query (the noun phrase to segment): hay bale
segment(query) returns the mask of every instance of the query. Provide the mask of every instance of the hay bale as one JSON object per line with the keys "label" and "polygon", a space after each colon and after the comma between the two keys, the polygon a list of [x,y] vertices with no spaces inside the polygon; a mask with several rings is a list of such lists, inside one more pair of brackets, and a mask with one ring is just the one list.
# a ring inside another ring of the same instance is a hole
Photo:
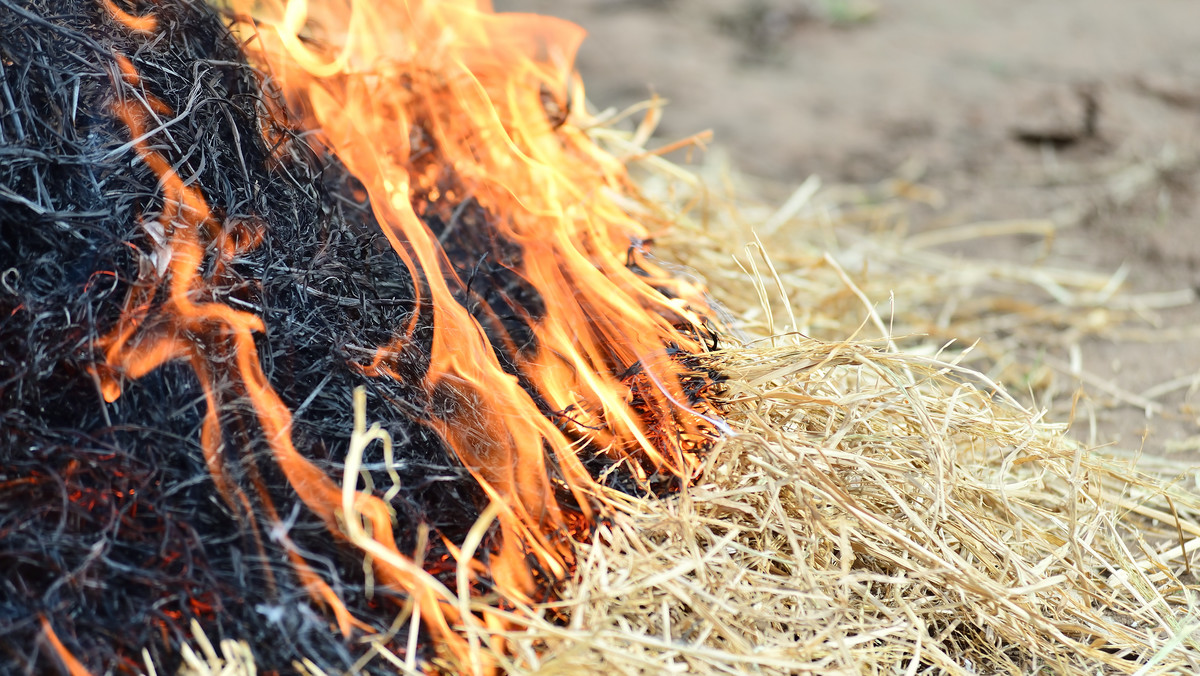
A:
{"label": "hay bale", "polygon": [[[844,198],[840,210],[823,212],[805,250],[781,249],[759,276],[730,264],[728,243],[753,240],[725,205],[708,202],[709,231],[688,230],[688,245],[667,245],[672,257],[703,268],[745,340],[772,338],[774,347],[738,345],[705,358],[723,377],[726,437],[709,453],[697,484],[677,496],[636,498],[616,490],[590,541],[576,545],[577,569],[553,603],[459,599],[477,614],[505,617],[509,630],[462,627],[499,666],[513,673],[725,673],[946,672],[1167,673],[1200,669],[1189,561],[1200,526],[1200,498],[1085,450],[961,362],[975,356],[963,351],[941,360],[899,349],[869,300],[899,288],[900,317],[914,333],[946,284],[963,284],[943,258],[884,236],[845,242],[832,225],[880,216],[879,204]],[[143,647],[163,671],[245,673],[253,668],[401,672],[407,665],[376,643],[363,659],[311,612],[288,568],[281,541],[260,536],[214,495],[198,443],[203,393],[187,368],[160,368],[107,407],[89,369],[96,339],[112,330],[153,244],[136,219],[157,208],[158,180],[135,162],[127,131],[102,111],[116,92],[152,94],[181,114],[155,130],[155,141],[197,180],[225,221],[266,220],[264,244],[238,257],[221,294],[259,309],[268,327],[258,342],[265,368],[326,473],[336,475],[352,428],[348,394],[357,383],[355,340],[385,333],[413,311],[410,281],[360,204],[342,199],[356,190],[336,161],[293,141],[276,170],[256,128],[261,116],[257,82],[212,12],[190,2],[160,10],[164,38],[150,42],[117,30],[96,5],[0,2],[3,84],[15,105],[0,120],[0,201],[0,317],[0,405],[0,568],[5,568],[4,668],[37,669],[38,615],[47,618],[69,649],[106,669],[135,669]],[[484,511],[476,491],[424,427],[398,419],[386,421],[393,438],[409,439],[402,471],[408,518],[463,531]],[[395,612],[367,602],[361,558],[332,546],[318,520],[298,512],[286,522],[295,541],[329,561],[325,574],[356,613],[390,638]],[[263,477],[279,506],[297,504],[272,468],[258,464],[263,434],[236,395],[223,412],[225,427],[244,428],[238,480]],[[596,138],[668,175],[681,200],[696,186],[683,171],[658,161],[630,137],[597,127]],[[819,198],[808,183],[778,212],[760,219],[767,243]],[[368,383],[418,417],[430,406],[425,394],[394,380]],[[864,316],[886,339],[873,343],[799,338],[796,332],[855,337]],[[146,85],[123,90],[113,51],[133,55]],[[1091,288],[1095,278],[1062,273],[1034,280],[1057,291]],[[681,220],[652,199],[630,194],[628,208],[658,220]],[[845,272],[854,258],[886,261],[888,274]],[[1018,279],[1020,271],[991,269],[970,278]],[[423,367],[418,354],[408,364],[417,382]],[[793,313],[798,294],[814,299]],[[1046,315],[1012,313],[1032,323]]]}

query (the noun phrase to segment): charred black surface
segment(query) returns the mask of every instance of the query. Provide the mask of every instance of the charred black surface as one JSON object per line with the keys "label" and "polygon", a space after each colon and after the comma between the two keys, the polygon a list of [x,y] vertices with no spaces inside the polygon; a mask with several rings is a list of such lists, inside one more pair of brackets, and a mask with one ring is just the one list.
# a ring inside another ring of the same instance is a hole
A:
{"label": "charred black surface", "polygon": [[[460,303],[469,310],[484,329],[501,363],[509,373],[520,376],[515,359],[530,356],[536,351],[537,342],[533,327],[545,314],[544,301],[535,287],[518,273],[522,260],[522,253],[519,246],[505,239],[497,230],[492,220],[496,217],[489,213],[472,198],[468,197],[454,206],[447,218],[436,208],[430,208],[423,216],[425,223],[438,238],[457,278],[453,286]],[[442,188],[443,193],[454,188],[447,185]],[[448,211],[444,204],[440,211]]]}
{"label": "charred black surface", "polygon": [[[96,674],[140,670],[143,646],[170,673],[191,619],[198,619],[211,638],[243,638],[252,645],[260,668],[290,670],[291,661],[305,655],[330,671],[344,670],[357,655],[300,586],[267,517],[267,506],[254,485],[261,482],[298,548],[357,616],[386,628],[396,613],[385,591],[365,600],[361,557],[344,550],[298,501],[271,457],[250,403],[230,374],[220,375],[221,341],[211,335],[227,469],[251,510],[235,509],[219,497],[198,442],[206,406],[199,380],[187,362],[172,362],[137,380],[125,379],[120,399],[106,405],[89,367],[104,360],[94,344],[114,327],[132,287],[154,262],[155,243],[143,227],[164,208],[158,179],[137,156],[127,127],[113,113],[114,100],[151,95],[168,104],[147,139],[186,183],[201,188],[225,237],[263,237],[216,276],[216,245],[210,245],[203,272],[217,280],[211,298],[263,318],[267,330],[256,338],[263,372],[292,412],[295,447],[338,478],[351,426],[351,392],[357,384],[368,387],[369,417],[384,423],[396,440],[403,490],[397,501],[399,548],[411,551],[419,521],[454,534],[474,523],[479,492],[425,425],[429,403],[420,385],[429,344],[429,318],[418,316],[411,341],[388,361],[404,378],[367,378],[360,370],[414,313],[412,280],[375,225],[367,205],[355,202],[355,182],[338,163],[283,133],[284,147],[275,157],[260,133],[263,106],[258,82],[217,15],[198,1],[123,7],[133,14],[152,9],[159,25],[153,35],[137,35],[111,19],[101,2],[0,0],[0,673],[52,673],[57,663],[41,633],[40,618],[46,618],[68,648]],[[115,54],[130,58],[143,84],[123,83]],[[381,489],[390,486],[377,448],[367,460]]]}
{"label": "charred black surface", "polygon": [[[261,318],[266,329],[254,335],[260,370],[292,415],[291,439],[299,453],[339,481],[352,424],[351,391],[362,384],[368,391],[368,418],[384,425],[395,441],[402,489],[395,501],[398,548],[412,552],[420,523],[460,542],[485,502],[481,491],[427,423],[470,400],[434,401],[423,384],[432,337],[432,308],[417,306],[413,278],[378,228],[362,187],[337,160],[276,123],[278,107],[263,96],[263,74],[252,71],[215,10],[196,0],[119,5],[121,11],[155,16],[155,29],[141,34],[115,20],[103,0],[0,0],[0,673],[43,673],[58,665],[41,627],[44,620],[94,674],[141,671],[143,647],[163,670],[174,671],[194,618],[213,640],[235,637],[251,644],[260,670],[290,671],[293,660],[306,656],[331,673],[348,670],[363,648],[343,639],[298,580],[288,555],[293,547],[359,618],[384,630],[395,617],[400,598],[376,585],[374,599],[366,599],[361,554],[341,544],[300,501],[275,460],[246,384],[236,371],[237,347],[226,326],[213,322],[181,328],[194,360],[176,358],[138,378],[120,378],[120,397],[106,403],[101,378],[108,373],[101,345],[140,297],[148,325],[167,313],[168,248],[153,224],[170,206],[145,154],[161,157],[185,184],[201,191],[213,217],[200,236],[205,248],[195,302],[214,302]],[[551,411],[517,366],[537,348],[533,327],[545,314],[544,300],[520,273],[522,253],[451,174],[418,212],[443,245],[456,298],[477,317],[500,360],[561,428],[578,430],[573,411]],[[630,389],[631,402],[661,445],[700,451],[711,437],[684,438],[655,384],[637,365],[613,364]],[[219,491],[200,440],[207,411],[205,384],[211,385],[224,445],[217,461],[233,490]],[[683,403],[701,409],[714,376],[683,351],[665,356],[696,371],[680,383]],[[595,449],[583,449],[586,463],[612,485],[633,493],[646,489]],[[379,494],[391,485],[377,444],[364,458]],[[120,101],[145,112],[147,131],[135,140]],[[454,575],[437,549],[425,555],[431,573]],[[382,345],[389,377],[365,375]],[[651,490],[672,490],[671,477],[652,477]],[[570,512],[572,497],[564,488],[559,499]],[[550,575],[533,571],[550,588]]]}

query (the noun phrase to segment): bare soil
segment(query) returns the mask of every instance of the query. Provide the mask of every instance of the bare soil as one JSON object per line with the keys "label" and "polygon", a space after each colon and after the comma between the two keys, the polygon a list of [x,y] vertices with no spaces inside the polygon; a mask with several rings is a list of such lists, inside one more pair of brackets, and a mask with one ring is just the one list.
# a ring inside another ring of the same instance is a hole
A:
{"label": "bare soil", "polygon": [[[964,256],[987,256],[1039,264],[1128,273],[1125,283],[1132,292],[1172,292],[1186,300],[1143,314],[1120,330],[1084,337],[1075,351],[1053,341],[1019,358],[1050,362],[1061,379],[1080,380],[1096,424],[1075,432],[1095,444],[1182,460],[1200,459],[1200,167],[1200,8],[1194,0],[1005,0],[881,0],[871,3],[848,0],[496,0],[499,11],[534,11],[572,19],[590,32],[577,61],[592,100],[602,107],[631,105],[654,92],[671,101],[659,134],[668,140],[710,128],[741,169],[787,188],[814,173],[827,180],[869,183],[900,175],[915,176],[945,194],[947,207],[916,217],[916,228],[1005,218],[1048,217],[1059,227],[1047,259],[1043,242],[1018,237],[957,245]],[[1143,405],[1147,399],[1159,407],[1148,417]]]}

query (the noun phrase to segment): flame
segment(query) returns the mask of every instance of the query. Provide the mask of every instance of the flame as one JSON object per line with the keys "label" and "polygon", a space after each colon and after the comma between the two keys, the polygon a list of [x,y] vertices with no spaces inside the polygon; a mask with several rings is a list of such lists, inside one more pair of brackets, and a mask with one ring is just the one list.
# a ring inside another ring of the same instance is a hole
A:
{"label": "flame", "polygon": [[111,17],[133,33],[152,34],[158,29],[157,18],[151,14],[139,16],[128,13],[111,0],[103,0],[102,4]]}
{"label": "flame", "polygon": [[[702,352],[708,312],[700,288],[673,278],[643,255],[652,233],[625,209],[621,195],[637,195],[622,163],[596,146],[569,115],[583,99],[570,69],[584,32],[573,24],[545,17],[494,14],[488,1],[357,0],[237,0],[233,9],[248,52],[282,95],[287,109],[270,110],[261,127],[268,144],[279,147],[278,123],[285,119],[312,130],[363,184],[380,227],[413,276],[420,311],[361,370],[368,377],[400,378],[394,360],[414,338],[418,317],[432,317],[433,340],[424,387],[435,406],[432,425],[490,498],[501,532],[490,545],[486,575],[513,600],[530,601],[539,588],[534,569],[561,578],[571,566],[571,518],[559,503],[565,490],[587,523],[603,497],[579,454],[581,447],[602,453],[645,481],[658,473],[686,482],[697,468],[696,450],[713,432],[705,417],[690,409],[684,383],[689,371],[676,356]],[[221,223],[211,213],[199,188],[185,184],[148,140],[154,118],[171,114],[169,106],[143,90],[134,64],[118,55],[122,83],[138,95],[119,98],[113,112],[128,126],[135,153],[158,177],[164,209],[143,227],[156,246],[147,256],[117,326],[97,343],[106,360],[94,372],[108,401],[118,399],[124,385],[173,360],[190,363],[202,386],[207,407],[200,439],[209,471],[226,503],[258,530],[249,496],[228,476],[218,413],[223,401],[218,382],[235,382],[248,398],[276,461],[303,502],[339,537],[347,537],[370,558],[374,576],[410,594],[421,618],[459,663],[468,663],[466,641],[452,629],[467,618],[448,591],[396,547],[388,504],[377,496],[338,485],[292,445],[290,413],[260,368],[254,334],[265,330],[262,318],[215,300],[228,262],[263,239],[254,223]],[[345,636],[362,626],[287,539],[266,489],[255,487],[271,532],[287,545],[298,576]],[[472,286],[471,260],[486,257],[519,290],[489,297]],[[136,17],[103,0],[113,18],[134,32],[154,32],[154,16]],[[461,560],[472,576],[484,570]]]}
{"label": "flame", "polygon": [[[238,15],[256,17],[258,30],[248,49],[252,58],[265,65],[305,127],[321,129],[324,140],[366,186],[376,217],[396,250],[428,290],[435,329],[426,389],[458,403],[434,425],[483,487],[506,508],[501,517],[508,549],[493,573],[509,590],[531,590],[523,546],[556,574],[562,573],[561,554],[546,535],[565,526],[546,468],[546,448],[582,510],[590,517],[592,481],[575,453],[571,437],[586,437],[618,459],[640,453],[654,469],[688,477],[696,465],[677,445],[652,441],[620,375],[642,367],[658,387],[646,389],[650,409],[670,409],[681,400],[678,364],[663,356],[666,350],[701,351],[694,336],[681,332],[675,325],[701,326],[702,294],[640,260],[641,275],[628,265],[630,251],[650,235],[612,196],[632,192],[624,166],[594,145],[583,131],[553,115],[570,107],[565,92],[582,29],[549,17],[493,14],[488,2],[395,0],[351,3],[264,0],[236,5]],[[516,370],[532,382],[532,395],[500,361],[481,321],[463,306],[469,285],[443,248],[464,200],[471,200],[491,219],[469,227],[488,229],[486,255],[512,245],[521,253],[500,262],[537,292],[546,311],[531,321],[536,348],[514,349]],[[411,336],[400,334],[392,345],[382,346],[370,373],[388,375],[387,361]],[[683,435],[700,435],[701,422],[693,416],[679,416]],[[552,411],[571,412],[553,422],[544,415],[536,398]],[[448,225],[438,234],[427,225],[432,215]],[[673,300],[662,293],[667,284],[676,294]]]}
{"label": "flame", "polygon": [[46,617],[42,616],[39,618],[43,633],[54,651],[61,661],[64,668],[70,676],[91,676],[91,672],[64,646]]}

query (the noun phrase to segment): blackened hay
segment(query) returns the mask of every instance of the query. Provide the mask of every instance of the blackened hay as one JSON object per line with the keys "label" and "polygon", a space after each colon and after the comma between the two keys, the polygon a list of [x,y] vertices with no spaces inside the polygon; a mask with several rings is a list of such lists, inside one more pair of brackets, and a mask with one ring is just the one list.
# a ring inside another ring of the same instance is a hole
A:
{"label": "blackened hay", "polygon": [[[225,468],[249,503],[240,511],[219,499],[199,445],[206,400],[194,371],[182,362],[170,363],[125,386],[117,401],[105,403],[94,365],[104,361],[95,344],[113,329],[146,267],[154,268],[155,240],[143,225],[164,209],[159,179],[137,156],[129,128],[112,113],[115,101],[159,99],[173,112],[157,119],[146,140],[185,182],[201,189],[223,233],[234,238],[259,231],[263,241],[242,251],[218,276],[211,242],[204,266],[213,299],[261,316],[267,329],[255,337],[262,369],[293,415],[292,440],[325,473],[338,477],[351,426],[351,392],[359,384],[392,412],[383,423],[399,446],[398,547],[412,552],[422,522],[454,539],[473,524],[483,499],[476,484],[425,424],[433,404],[422,386],[431,322],[419,316],[410,350],[388,359],[402,379],[366,378],[361,368],[416,310],[412,277],[377,228],[360,187],[337,161],[286,129],[260,130],[278,117],[262,96],[265,75],[251,70],[217,12],[191,0],[154,6],[159,26],[152,36],[126,30],[100,2],[0,0],[0,516],[0,672],[42,672],[55,664],[38,622],[47,619],[67,648],[98,673],[139,671],[143,646],[160,668],[172,669],[192,618],[214,639],[232,636],[250,641],[261,669],[285,669],[301,655],[328,669],[347,669],[356,656],[299,584],[257,486],[263,487],[291,541],[358,617],[385,631],[398,609],[385,588],[366,598],[362,556],[337,547],[320,520],[305,511],[275,464],[242,386],[230,377],[219,383]],[[128,58],[141,77],[135,84],[121,72],[118,57]],[[220,335],[187,337],[214,345],[212,359],[219,359]],[[377,449],[367,460],[388,485]],[[435,538],[431,561],[445,557]]]}

